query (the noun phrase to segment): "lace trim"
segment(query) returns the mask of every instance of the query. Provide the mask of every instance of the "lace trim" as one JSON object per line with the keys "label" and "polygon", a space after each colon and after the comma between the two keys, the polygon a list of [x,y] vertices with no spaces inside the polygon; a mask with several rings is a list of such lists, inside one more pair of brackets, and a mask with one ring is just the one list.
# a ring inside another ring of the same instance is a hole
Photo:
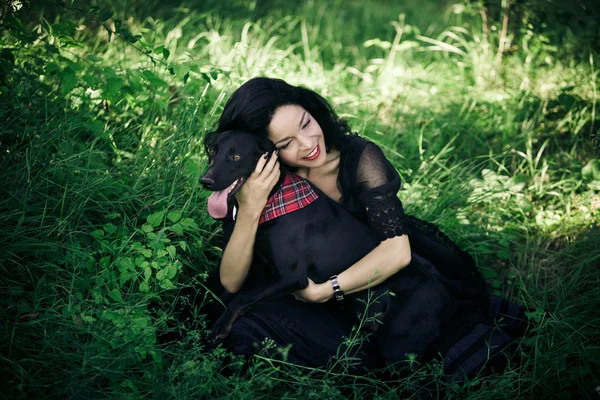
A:
{"label": "lace trim", "polygon": [[367,212],[367,222],[376,232],[379,240],[381,241],[408,233],[408,227],[400,200],[393,194],[388,196],[379,196],[365,200],[364,203]]}

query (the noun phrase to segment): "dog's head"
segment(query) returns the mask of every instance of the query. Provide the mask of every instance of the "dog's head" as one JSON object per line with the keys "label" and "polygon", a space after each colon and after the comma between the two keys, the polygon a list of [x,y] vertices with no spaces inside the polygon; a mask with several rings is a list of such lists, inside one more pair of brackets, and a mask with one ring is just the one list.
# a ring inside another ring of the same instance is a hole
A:
{"label": "dog's head", "polygon": [[267,138],[262,138],[257,135],[241,131],[230,130],[219,134],[214,132],[207,134],[211,137],[205,141],[205,147],[209,157],[209,167],[201,179],[201,183],[205,188],[214,192],[208,199],[208,212],[214,219],[221,219],[225,217],[233,201],[233,197],[242,185],[247,177],[254,171],[259,158],[266,153],[270,153],[276,150],[275,145]]}

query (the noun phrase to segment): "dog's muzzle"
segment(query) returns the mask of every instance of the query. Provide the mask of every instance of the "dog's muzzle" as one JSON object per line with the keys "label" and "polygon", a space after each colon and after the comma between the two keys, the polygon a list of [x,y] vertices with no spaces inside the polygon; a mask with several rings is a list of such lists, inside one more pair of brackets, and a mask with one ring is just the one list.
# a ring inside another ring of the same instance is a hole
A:
{"label": "dog's muzzle", "polygon": [[201,184],[204,188],[209,190],[212,189],[212,188],[214,184],[214,180],[210,178],[204,177],[202,178],[201,179]]}

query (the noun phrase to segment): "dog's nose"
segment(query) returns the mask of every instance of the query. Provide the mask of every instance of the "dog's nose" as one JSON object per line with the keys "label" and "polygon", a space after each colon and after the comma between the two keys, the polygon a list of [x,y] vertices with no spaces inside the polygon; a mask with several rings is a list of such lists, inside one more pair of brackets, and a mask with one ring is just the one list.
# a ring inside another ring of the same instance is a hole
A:
{"label": "dog's nose", "polygon": [[214,180],[210,178],[204,177],[202,178],[201,179],[201,183],[205,188],[210,189],[214,184]]}

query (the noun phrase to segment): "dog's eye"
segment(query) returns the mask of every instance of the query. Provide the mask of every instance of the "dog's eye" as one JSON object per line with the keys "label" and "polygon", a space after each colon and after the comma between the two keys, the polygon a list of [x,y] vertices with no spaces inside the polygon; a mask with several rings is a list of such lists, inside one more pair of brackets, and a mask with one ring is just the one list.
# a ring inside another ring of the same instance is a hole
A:
{"label": "dog's eye", "polygon": [[237,161],[241,159],[241,156],[237,154],[236,154],[232,156],[232,160]]}
{"label": "dog's eye", "polygon": [[210,158],[214,157],[215,153],[215,150],[211,148],[209,148],[207,152],[209,157],[212,157]]}

